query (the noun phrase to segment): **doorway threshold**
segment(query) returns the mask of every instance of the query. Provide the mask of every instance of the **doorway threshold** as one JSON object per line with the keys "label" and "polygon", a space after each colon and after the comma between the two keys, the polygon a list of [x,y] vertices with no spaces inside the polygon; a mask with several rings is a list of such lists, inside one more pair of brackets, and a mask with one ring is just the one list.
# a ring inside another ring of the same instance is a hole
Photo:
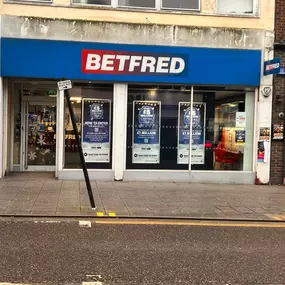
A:
{"label": "doorway threshold", "polygon": [[45,179],[56,179],[55,176],[55,172],[22,172],[18,173],[14,172],[13,173],[9,173],[5,178],[11,179],[27,179],[32,180]]}

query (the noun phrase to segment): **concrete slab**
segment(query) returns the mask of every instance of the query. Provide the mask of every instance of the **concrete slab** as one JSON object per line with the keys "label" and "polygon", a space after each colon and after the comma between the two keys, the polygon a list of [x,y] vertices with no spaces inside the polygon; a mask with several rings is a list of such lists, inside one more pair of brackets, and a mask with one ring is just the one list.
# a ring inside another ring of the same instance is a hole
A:
{"label": "concrete slab", "polygon": [[22,175],[18,178],[7,178],[0,180],[0,204],[0,213],[16,215],[52,215],[88,215],[97,216],[97,212],[102,212],[105,217],[114,212],[118,216],[146,216],[203,218],[254,219],[260,220],[279,215],[285,215],[285,198],[284,187],[272,186],[236,185],[221,185],[162,182],[113,182],[91,181],[97,211],[90,210],[90,202],[84,181],[66,181],[56,180],[51,177],[40,176],[36,178]]}

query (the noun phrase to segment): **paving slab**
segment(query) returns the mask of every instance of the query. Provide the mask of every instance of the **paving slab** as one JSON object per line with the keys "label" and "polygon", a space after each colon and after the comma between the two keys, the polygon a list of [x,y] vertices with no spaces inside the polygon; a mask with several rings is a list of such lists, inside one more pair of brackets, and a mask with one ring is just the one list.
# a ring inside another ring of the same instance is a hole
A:
{"label": "paving slab", "polygon": [[227,185],[187,183],[149,182],[113,182],[91,181],[92,189],[97,207],[95,211],[90,208],[90,202],[86,188],[85,181],[66,181],[56,180],[50,175],[27,175],[19,174],[19,176],[15,175],[0,180],[0,215],[37,215],[48,216],[52,215],[77,216],[102,216],[163,217],[176,218],[180,217],[189,218],[233,219],[272,220],[285,220],[285,188],[281,186]]}

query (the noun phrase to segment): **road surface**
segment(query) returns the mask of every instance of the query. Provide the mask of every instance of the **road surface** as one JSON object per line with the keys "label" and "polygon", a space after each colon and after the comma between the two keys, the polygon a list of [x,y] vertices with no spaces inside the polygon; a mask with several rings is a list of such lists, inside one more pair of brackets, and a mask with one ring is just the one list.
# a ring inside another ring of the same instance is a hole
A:
{"label": "road surface", "polygon": [[285,284],[285,224],[279,228],[271,224],[264,228],[262,224],[256,224],[252,227],[246,224],[241,226],[212,224],[163,224],[146,224],[131,222],[135,224],[109,224],[92,222],[91,227],[80,227],[78,221],[45,222],[35,221],[9,221],[1,220],[0,225],[0,282],[27,284],[118,284],[122,285],[135,284],[198,284],[209,284],[213,285],[232,284]]}

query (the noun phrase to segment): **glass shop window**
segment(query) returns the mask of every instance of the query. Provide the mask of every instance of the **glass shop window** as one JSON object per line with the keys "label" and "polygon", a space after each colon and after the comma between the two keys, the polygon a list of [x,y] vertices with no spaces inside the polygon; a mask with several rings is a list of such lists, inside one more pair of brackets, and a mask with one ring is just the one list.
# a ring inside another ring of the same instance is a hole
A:
{"label": "glass shop window", "polygon": [[[113,86],[101,86],[84,85],[82,84],[70,90],[70,96],[74,109],[76,122],[81,140],[87,168],[92,169],[112,169],[112,135],[113,101]],[[80,161],[78,149],[68,107],[65,102],[65,168],[74,169],[80,168]]]}
{"label": "glass shop window", "polygon": [[159,89],[155,87],[130,87],[128,93],[127,140],[127,169],[159,169],[188,170],[188,164],[181,164],[178,158],[177,146],[178,138],[178,124],[179,120],[178,116],[179,106],[180,102],[190,102],[190,90],[185,90],[181,91],[180,87],[173,89],[170,87],[165,87],[165,89]]}
{"label": "glass shop window", "polygon": [[[195,88],[193,99],[193,107],[191,111],[191,87],[144,87],[130,86],[128,96],[127,149],[127,169],[189,170],[189,162],[192,170],[212,170],[251,171],[252,167],[254,102],[254,93],[238,91],[234,92],[209,90],[209,88]],[[192,118],[192,131],[190,136],[190,124]]]}

